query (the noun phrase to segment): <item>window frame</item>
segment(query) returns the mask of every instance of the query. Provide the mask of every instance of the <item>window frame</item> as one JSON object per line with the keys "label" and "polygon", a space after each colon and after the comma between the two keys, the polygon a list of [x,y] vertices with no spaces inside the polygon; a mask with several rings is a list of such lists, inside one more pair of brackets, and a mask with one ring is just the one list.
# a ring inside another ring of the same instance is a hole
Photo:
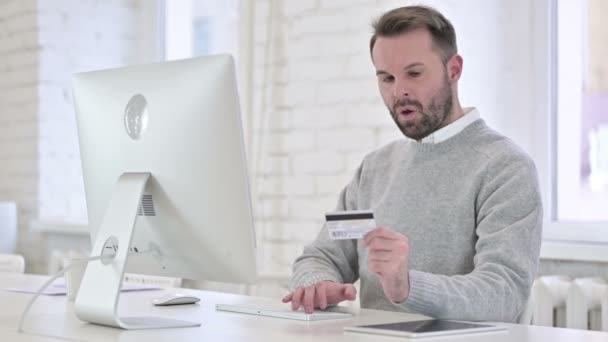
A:
{"label": "window frame", "polygon": [[[533,20],[533,36],[535,44],[533,50],[533,85],[536,99],[533,110],[534,116],[532,123],[534,128],[532,140],[531,154],[537,165],[545,212],[544,217],[543,240],[541,250],[541,259],[608,262],[608,222],[570,222],[557,220],[557,176],[558,169],[557,148],[557,136],[558,132],[557,117],[559,106],[564,104],[565,98],[558,95],[568,90],[559,82],[565,68],[558,63],[558,57],[568,49],[559,30],[560,15],[564,15],[565,11],[573,9],[568,6],[583,6],[583,0],[541,0],[532,2]],[[578,67],[579,75],[582,75],[582,62]],[[569,30],[572,26],[572,16],[569,16]],[[580,90],[568,94],[578,94],[582,95]],[[557,45],[559,39],[561,47]]]}

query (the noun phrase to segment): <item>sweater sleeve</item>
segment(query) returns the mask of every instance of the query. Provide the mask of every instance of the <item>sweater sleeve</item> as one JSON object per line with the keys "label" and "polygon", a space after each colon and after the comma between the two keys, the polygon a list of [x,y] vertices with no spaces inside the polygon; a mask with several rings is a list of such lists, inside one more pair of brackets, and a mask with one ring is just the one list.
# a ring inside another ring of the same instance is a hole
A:
{"label": "sweater sleeve", "polygon": [[[291,290],[301,287],[306,287],[320,281],[326,280],[341,283],[353,283],[359,278],[358,269],[358,255],[357,251],[356,240],[330,240],[327,228],[324,224],[315,241],[304,248],[303,254],[296,259],[293,266],[293,274],[289,286]],[[341,191],[338,202],[336,207],[336,211],[350,210],[357,210],[357,205],[358,189],[363,165],[361,165],[350,183]]]}
{"label": "sweater sleeve", "polygon": [[405,309],[437,318],[469,320],[475,321],[482,320],[515,322],[525,307],[537,269],[540,250],[542,223],[542,207],[535,166],[529,157],[519,155],[495,157],[490,162],[476,200],[476,226],[477,241],[475,245],[474,268],[470,274],[448,276],[409,270],[410,292],[405,302],[396,305]]}

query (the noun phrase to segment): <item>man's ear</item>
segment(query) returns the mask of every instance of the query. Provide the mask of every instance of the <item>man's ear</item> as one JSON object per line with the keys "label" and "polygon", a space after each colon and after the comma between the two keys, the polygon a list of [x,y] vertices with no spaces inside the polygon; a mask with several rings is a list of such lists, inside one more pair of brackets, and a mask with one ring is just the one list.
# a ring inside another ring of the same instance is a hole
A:
{"label": "man's ear", "polygon": [[452,83],[457,82],[460,78],[462,73],[463,65],[463,59],[460,55],[456,54],[450,58],[447,65],[447,69],[450,83]]}

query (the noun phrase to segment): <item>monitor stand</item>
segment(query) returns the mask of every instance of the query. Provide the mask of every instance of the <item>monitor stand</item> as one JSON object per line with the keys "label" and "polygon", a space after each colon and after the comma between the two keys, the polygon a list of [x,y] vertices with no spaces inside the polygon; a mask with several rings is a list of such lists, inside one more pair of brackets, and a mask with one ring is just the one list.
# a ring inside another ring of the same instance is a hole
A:
{"label": "monitor stand", "polygon": [[117,312],[118,306],[118,301],[121,289],[130,246],[137,218],[137,213],[142,194],[150,177],[150,173],[124,173],[120,177],[114,190],[107,210],[102,220],[93,245],[91,256],[109,256],[104,259],[89,262],[80,286],[75,303],[75,311],[78,318],[87,322],[126,329],[138,329],[196,327],[201,323],[177,320],[161,317],[151,316],[129,317],[119,317]]}

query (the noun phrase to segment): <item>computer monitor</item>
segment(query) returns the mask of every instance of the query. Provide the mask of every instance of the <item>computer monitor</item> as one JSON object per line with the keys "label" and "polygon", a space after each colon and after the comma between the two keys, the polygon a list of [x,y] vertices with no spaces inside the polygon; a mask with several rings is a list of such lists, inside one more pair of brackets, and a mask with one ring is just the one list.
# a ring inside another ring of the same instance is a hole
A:
{"label": "computer monitor", "polygon": [[119,317],[117,313],[118,300],[124,273],[128,272],[226,282],[249,283],[254,281],[257,273],[255,237],[233,58],[227,54],[77,74],[73,77],[73,91],[76,113],[93,257],[104,253],[113,257],[89,262],[75,304],[76,316],[85,321],[128,329],[191,326],[192,322],[175,321],[156,317]]}

